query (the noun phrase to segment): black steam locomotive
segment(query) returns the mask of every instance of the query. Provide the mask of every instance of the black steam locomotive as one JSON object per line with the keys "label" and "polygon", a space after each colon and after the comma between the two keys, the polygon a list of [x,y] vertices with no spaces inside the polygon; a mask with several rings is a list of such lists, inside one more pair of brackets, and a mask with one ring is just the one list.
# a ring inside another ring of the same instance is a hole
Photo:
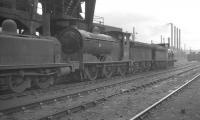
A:
{"label": "black steam locomotive", "polygon": [[[174,65],[173,53],[168,51],[168,48],[164,45],[149,44],[132,41],[130,39],[130,33],[126,33],[119,31],[108,31],[101,34],[97,27],[92,27],[91,33],[90,31],[91,25],[89,24],[84,27],[85,23],[81,22],[77,25],[77,20],[71,18],[64,20],[54,16],[49,17],[43,13],[43,21],[46,19],[47,23],[42,22],[40,27],[37,30],[44,35],[39,36],[27,34],[27,30],[30,34],[32,29],[27,29],[26,24],[23,24],[24,21],[18,21],[22,18],[10,17],[3,17],[0,19],[2,21],[2,31],[0,34],[0,85],[2,89],[7,88],[15,92],[21,92],[30,87],[46,88],[54,84],[56,80],[64,76],[70,76],[77,77],[82,80],[94,80],[100,78],[109,78],[115,75],[119,75],[123,76],[129,73],[141,72],[156,69],[166,68]],[[91,6],[93,0],[86,0],[87,5]],[[49,37],[45,32],[50,30],[53,37]],[[80,6],[76,3],[74,8],[75,10]],[[91,21],[89,17],[85,19]],[[12,20],[6,18],[14,18]],[[48,2],[56,0],[49,0]],[[73,1],[72,3],[69,5],[73,5]],[[3,9],[9,9],[8,7]],[[76,13],[71,15],[77,15]],[[44,5],[50,5],[48,4],[43,4]],[[51,8],[45,7],[47,9]]]}

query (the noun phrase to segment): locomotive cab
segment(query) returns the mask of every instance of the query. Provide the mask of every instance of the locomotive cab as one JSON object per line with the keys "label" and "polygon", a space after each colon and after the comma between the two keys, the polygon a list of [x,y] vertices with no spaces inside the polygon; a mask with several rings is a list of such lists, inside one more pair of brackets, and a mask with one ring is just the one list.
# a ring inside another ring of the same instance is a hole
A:
{"label": "locomotive cab", "polygon": [[59,54],[60,50],[59,46],[60,46],[59,42],[54,38],[52,37],[44,38],[46,37],[41,37],[26,35],[17,34],[17,27],[16,23],[12,20],[5,20],[2,25],[2,32],[0,35],[0,56],[1,56],[0,60],[0,64],[3,65],[12,65],[37,64],[49,64],[56,63],[60,62],[60,58]]}
{"label": "locomotive cab", "polygon": [[[14,20],[5,20],[2,25],[2,31],[0,34],[0,83],[2,83],[7,84],[7,85],[12,91],[16,92],[20,92],[30,87],[32,83],[30,82],[32,81],[34,85],[40,88],[48,87],[52,83],[53,79],[49,77],[53,77],[56,72],[56,63],[60,63],[60,45],[58,41],[54,38],[50,37],[47,38],[28,35],[23,35],[17,34],[17,26]],[[38,77],[38,79],[33,79],[34,77]],[[39,78],[42,76],[46,76],[47,77]]]}

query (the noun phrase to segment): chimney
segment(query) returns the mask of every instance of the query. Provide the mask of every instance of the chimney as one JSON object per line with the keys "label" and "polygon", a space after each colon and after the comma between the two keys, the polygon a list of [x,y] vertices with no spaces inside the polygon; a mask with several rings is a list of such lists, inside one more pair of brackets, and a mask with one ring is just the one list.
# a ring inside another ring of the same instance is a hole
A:
{"label": "chimney", "polygon": [[177,49],[179,49],[179,28],[177,28]]}
{"label": "chimney", "polygon": [[168,43],[169,49],[171,47],[170,44],[170,37],[168,37]]}
{"label": "chimney", "polygon": [[179,28],[179,49],[181,49],[181,30]]}
{"label": "chimney", "polygon": [[174,47],[176,50],[176,39],[177,41],[176,36],[176,26],[174,26]]}
{"label": "chimney", "polygon": [[173,23],[169,23],[171,24],[171,45],[169,46],[173,47]]}

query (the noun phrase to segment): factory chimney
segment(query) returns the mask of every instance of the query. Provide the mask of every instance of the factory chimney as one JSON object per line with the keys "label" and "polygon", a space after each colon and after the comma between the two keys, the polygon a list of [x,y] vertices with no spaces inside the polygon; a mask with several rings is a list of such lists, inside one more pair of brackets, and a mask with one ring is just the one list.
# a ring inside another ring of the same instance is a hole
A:
{"label": "factory chimney", "polygon": [[177,32],[176,30],[177,34],[177,37],[176,35],[177,40],[176,45],[178,50],[179,48],[179,28],[177,26]]}
{"label": "factory chimney", "polygon": [[174,47],[176,50],[176,39],[177,41],[176,37],[177,33],[176,35],[176,26],[174,26]]}
{"label": "factory chimney", "polygon": [[171,24],[171,45],[169,46],[173,47],[173,23],[169,23]]}
{"label": "factory chimney", "polygon": [[181,29],[177,28],[177,49],[180,49],[180,39],[179,38],[180,36],[179,33],[180,35],[179,30]]}
{"label": "factory chimney", "polygon": [[133,29],[132,40],[135,41],[135,36],[136,32],[135,31],[135,27],[133,27]]}
{"label": "factory chimney", "polygon": [[181,49],[181,30],[179,28],[179,49]]}
{"label": "factory chimney", "polygon": [[168,47],[170,47],[170,37],[168,37]]}

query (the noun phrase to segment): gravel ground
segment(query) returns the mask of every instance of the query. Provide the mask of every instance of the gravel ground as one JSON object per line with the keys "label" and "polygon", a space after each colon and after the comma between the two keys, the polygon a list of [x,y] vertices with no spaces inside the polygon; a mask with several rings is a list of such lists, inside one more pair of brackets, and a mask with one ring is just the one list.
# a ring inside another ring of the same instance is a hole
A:
{"label": "gravel ground", "polygon": [[96,107],[88,109],[82,112],[75,114],[71,114],[71,115],[61,119],[62,120],[127,120],[129,119],[144,109],[157,101],[161,98],[168,94],[172,91],[174,90],[185,82],[195,74],[185,74],[184,76],[174,77],[174,78],[167,81],[161,82],[161,83],[146,89],[140,90],[136,92],[124,94],[120,96],[113,97],[105,102],[105,103],[97,105]]}
{"label": "gravel ground", "polygon": [[[10,108],[10,107],[22,105],[26,103],[26,104],[32,102],[40,101],[46,99],[55,98],[55,97],[64,95],[71,94],[81,91],[89,89],[98,87],[99,86],[104,86],[105,84],[109,84],[115,82],[121,81],[120,77],[118,80],[114,79],[109,81],[107,81],[92,85],[87,85],[81,84],[75,85],[72,87],[68,87],[60,86],[59,85],[60,89],[55,89],[57,90],[51,89],[47,92],[47,90],[44,90],[34,91],[27,95],[21,95],[20,97],[11,99],[5,101],[0,99],[0,110],[3,109]],[[137,77],[143,75],[141,74],[130,77],[133,79]],[[177,66],[181,67],[180,66],[181,63],[177,63]],[[146,74],[148,74],[147,72]],[[122,79],[124,79],[123,77]]]}
{"label": "gravel ground", "polygon": [[[81,84],[75,85],[72,87],[67,87],[55,90],[50,90],[49,92],[45,91],[46,92],[41,92],[40,90],[35,92],[36,91],[32,91],[34,92],[27,95],[16,98],[14,97],[13,99],[5,100],[0,100],[0,110],[3,109],[9,108],[15,106],[17,106],[30,103],[32,102],[33,103],[37,101],[41,101],[47,99],[55,98],[59,96],[62,96],[72,94],[86,90],[93,89],[91,88],[96,88],[102,86],[104,86],[110,84],[114,82],[119,82],[126,78],[121,77],[120,79],[120,76],[117,80],[115,79],[114,78],[108,81],[99,82],[99,81],[95,83],[89,84],[88,85],[83,83]],[[134,79],[142,75],[143,74],[139,74],[134,76],[128,77],[127,78],[127,79],[130,78]],[[154,73],[156,73],[155,71]],[[61,87],[63,87],[62,85]]]}
{"label": "gravel ground", "polygon": [[164,103],[155,111],[154,111],[148,119],[151,120],[200,120],[200,86],[200,77],[199,79],[195,81],[186,88],[184,88],[184,90],[177,95],[172,97],[168,102]]}
{"label": "gravel ground", "polygon": [[[9,118],[19,120],[24,120],[37,119],[43,116],[43,117],[47,115],[55,113],[55,112],[63,110],[70,107],[79,105],[97,99],[108,96],[112,94],[118,93],[122,90],[130,89],[136,86],[140,86],[142,84],[147,83],[145,82],[155,81],[153,76],[150,78],[146,78],[134,81],[133,83],[122,85],[120,85],[116,87],[112,88],[108,88],[104,90],[95,91],[91,93],[88,96],[80,97],[76,99],[67,99],[66,101],[62,102],[56,102],[55,104],[49,105],[44,105],[43,104],[42,109],[37,109],[29,110],[24,112],[20,112],[12,115],[13,116],[9,116]],[[166,75],[162,75],[165,76],[166,78]]]}
{"label": "gravel ground", "polygon": [[[144,74],[148,75],[147,74],[151,75],[150,74],[158,72],[159,71],[154,71],[152,72],[148,72],[135,75],[127,77],[120,77],[116,79],[117,78],[112,78],[111,80],[105,81],[101,81],[103,82],[97,81],[96,83],[88,84],[82,83],[68,87],[61,86],[62,88],[55,90],[49,90],[47,93],[47,90],[44,90],[34,91],[27,95],[23,95],[19,97],[14,97],[11,99],[6,100],[2,99],[2,101],[0,98],[0,110],[8,108],[15,106],[17,106],[30,103],[32,102],[33,103],[37,101],[41,101],[47,99],[55,98],[59,96],[67,95],[79,92],[86,90],[92,89],[93,88],[97,88],[101,86],[109,85],[110,84],[117,83],[124,80],[125,79],[134,79],[143,76]],[[166,70],[162,70],[163,72]]]}
{"label": "gravel ground", "polygon": [[195,63],[197,61],[190,61],[190,62],[185,59],[181,59],[183,60],[177,60],[175,63],[175,65],[177,65],[189,63]]}
{"label": "gravel ground", "polygon": [[[150,78],[150,80],[149,80],[146,78],[142,80],[143,79],[134,82],[134,84],[130,84],[118,86],[114,88],[110,88],[108,89],[95,92],[90,93],[90,95],[89,96],[85,96],[77,99],[69,99],[64,102],[56,102],[55,104],[49,105],[44,105],[43,104],[42,109],[28,110],[24,110],[26,111],[18,113],[16,114],[12,114],[14,115],[4,119],[15,119],[24,120],[37,119],[41,117],[41,116],[45,116],[56,112],[70,107],[73,106],[87,102],[91,100],[92,102],[95,99],[101,98],[103,96],[108,96],[117,92],[121,92],[119,91],[122,90],[129,89],[144,83],[146,81],[148,81],[153,80],[153,77]],[[61,94],[67,94],[65,93],[70,91],[66,91],[64,90],[60,93],[55,92],[54,94],[58,95]],[[38,96],[34,96],[37,97],[33,99],[37,100],[36,99],[41,97]],[[19,101],[23,103],[25,101]],[[122,101],[120,98],[119,101]],[[142,94],[141,97],[143,96]],[[83,118],[78,118],[81,119]],[[136,77],[135,75],[134,77]],[[72,92],[71,90],[70,92]],[[173,80],[174,82],[174,79]],[[136,93],[137,95],[137,92]]]}

